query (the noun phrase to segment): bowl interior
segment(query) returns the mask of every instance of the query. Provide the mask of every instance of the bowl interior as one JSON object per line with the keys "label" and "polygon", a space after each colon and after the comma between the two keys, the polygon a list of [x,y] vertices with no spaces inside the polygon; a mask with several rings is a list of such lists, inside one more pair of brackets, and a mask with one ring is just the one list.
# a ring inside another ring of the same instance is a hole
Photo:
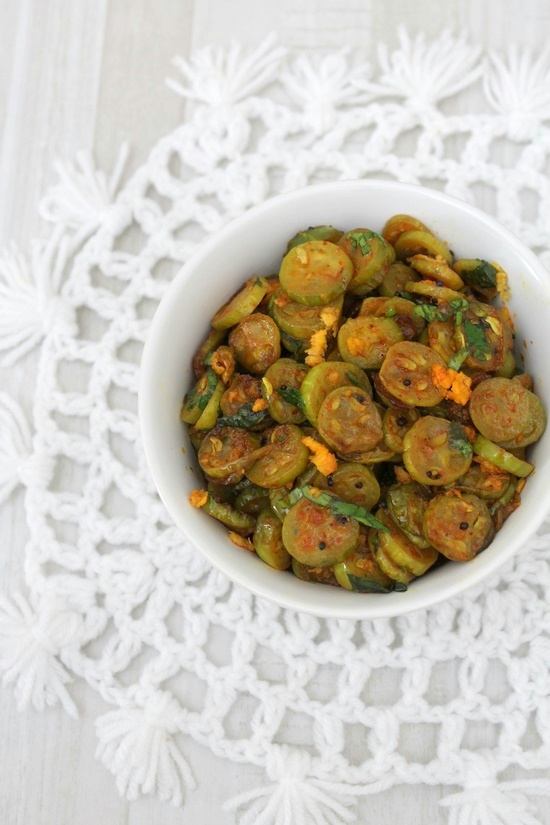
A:
{"label": "bowl interior", "polygon": [[194,464],[193,451],[179,416],[182,397],[192,382],[191,358],[208,331],[210,318],[223,302],[250,276],[277,273],[287,240],[305,226],[330,223],[345,230],[363,226],[379,232],[390,215],[403,212],[419,218],[447,243],[457,257],[478,257],[497,262],[508,272],[511,291],[510,308],[516,325],[517,351],[534,378],[536,390],[547,410],[550,406],[550,392],[545,342],[550,322],[550,278],[534,254],[490,217],[461,201],[422,187],[383,181],[357,181],[317,185],[275,198],[239,217],[201,247],[177,275],[158,308],[144,350],[141,369],[139,400],[141,428],[145,451],[158,491],[176,524],[218,568],[235,581],[278,604],[323,616],[361,618],[397,615],[447,599],[492,573],[534,533],[546,513],[550,478],[550,427],[530,453],[536,468],[523,493],[521,507],[510,517],[489,548],[468,564],[448,564],[413,582],[407,592],[369,596],[300,581],[291,575],[274,571],[255,556],[230,544],[225,528],[188,504],[188,493],[202,485]]}

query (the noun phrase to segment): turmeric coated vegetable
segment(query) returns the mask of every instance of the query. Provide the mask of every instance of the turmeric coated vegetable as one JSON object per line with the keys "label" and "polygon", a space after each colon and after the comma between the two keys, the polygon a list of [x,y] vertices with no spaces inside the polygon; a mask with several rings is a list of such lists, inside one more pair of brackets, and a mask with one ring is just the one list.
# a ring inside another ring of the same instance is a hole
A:
{"label": "turmeric coated vegetable", "polygon": [[288,241],[278,274],[250,278],[213,317],[210,331],[192,359],[195,384],[185,393],[180,412],[206,483],[188,496],[190,504],[221,523],[228,530],[228,552],[237,552],[230,542],[253,554],[276,575],[297,577],[308,587],[331,585],[355,592],[349,598],[377,598],[377,594],[405,590],[435,565],[469,561],[485,549],[521,502],[521,491],[533,469],[528,450],[545,432],[546,414],[530,375],[521,372],[522,354],[514,351],[514,325],[508,308],[491,304],[492,298],[509,299],[508,277],[498,263],[478,258],[457,258],[432,229],[411,215],[392,215],[380,232],[362,227],[344,231],[327,224],[300,230]]}

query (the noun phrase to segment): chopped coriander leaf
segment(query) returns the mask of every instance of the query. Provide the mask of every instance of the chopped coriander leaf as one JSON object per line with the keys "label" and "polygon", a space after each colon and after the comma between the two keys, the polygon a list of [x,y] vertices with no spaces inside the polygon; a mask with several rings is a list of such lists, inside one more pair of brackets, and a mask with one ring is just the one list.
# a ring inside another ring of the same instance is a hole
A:
{"label": "chopped coriander leaf", "polygon": [[450,359],[447,366],[451,369],[458,371],[463,363],[469,355],[469,351],[467,347],[463,347]]}
{"label": "chopped coriander leaf", "polygon": [[445,316],[439,311],[437,307],[431,304],[417,304],[412,311],[413,315],[423,318],[429,322],[437,320],[441,321],[445,320]]}
{"label": "chopped coriander leaf", "polygon": [[480,260],[479,265],[470,271],[466,270],[461,272],[461,276],[465,282],[473,286],[477,286],[483,289],[488,289],[496,287],[496,282],[497,269],[491,264],[484,260]]}
{"label": "chopped coriander leaf", "polygon": [[452,421],[449,430],[449,447],[459,452],[466,457],[470,456],[473,452],[473,448],[467,436],[463,426],[458,421]]}
{"label": "chopped coriander leaf", "polygon": [[362,232],[353,232],[348,235],[354,248],[359,248],[361,252],[365,257],[371,250],[371,245],[367,242],[375,237],[386,243],[379,234],[371,231],[366,230]]}
{"label": "chopped coriander leaf", "polygon": [[463,326],[466,345],[472,352],[473,356],[479,360],[488,360],[490,356],[490,347],[485,333],[480,323],[476,323],[470,319],[466,319]]}

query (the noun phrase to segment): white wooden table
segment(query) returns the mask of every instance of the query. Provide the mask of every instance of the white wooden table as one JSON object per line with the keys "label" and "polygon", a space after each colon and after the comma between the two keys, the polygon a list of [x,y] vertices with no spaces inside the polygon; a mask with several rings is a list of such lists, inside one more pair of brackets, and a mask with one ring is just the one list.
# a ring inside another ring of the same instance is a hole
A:
{"label": "white wooden table", "polygon": [[[550,5],[544,0],[384,0],[107,0],[5,0],[0,4],[0,246],[13,239],[25,248],[31,238],[45,232],[37,213],[37,200],[54,178],[53,165],[55,158],[71,159],[80,148],[92,150],[101,168],[111,169],[122,141],[129,140],[132,148],[130,170],[142,161],[155,141],[183,120],[185,103],[165,87],[164,78],[172,73],[170,59],[208,43],[229,44],[233,39],[252,45],[274,30],[283,44],[307,51],[333,49],[347,44],[359,48],[372,61],[378,43],[396,44],[399,24],[434,39],[443,28],[466,29],[472,41],[485,47],[504,48],[511,43],[538,48],[546,44],[550,30]],[[119,798],[111,775],[93,758],[96,745],[93,719],[105,709],[100,699],[80,683],[70,688],[82,716],[76,722],[59,709],[18,714],[10,689],[0,692],[0,822],[4,825],[131,825],[214,822],[229,825],[234,817],[221,811],[225,799],[262,781],[262,777],[222,761],[197,745],[188,744],[188,754],[196,774],[211,778],[189,795],[184,812],[149,798],[130,803]],[[17,588],[22,578],[22,556],[26,535],[22,493],[18,493],[0,515],[0,587],[4,593]],[[413,797],[426,813],[416,821],[446,822],[436,803],[443,791],[437,788],[397,788],[368,801],[368,815],[379,824],[410,821],[403,813]],[[0,369],[0,383],[28,412],[36,364],[36,355],[31,354],[11,370]]]}

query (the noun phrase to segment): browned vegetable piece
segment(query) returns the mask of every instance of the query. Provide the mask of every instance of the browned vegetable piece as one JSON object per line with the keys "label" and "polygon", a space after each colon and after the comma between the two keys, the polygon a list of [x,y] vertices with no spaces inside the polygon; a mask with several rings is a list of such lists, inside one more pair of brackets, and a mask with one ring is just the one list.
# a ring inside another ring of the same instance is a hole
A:
{"label": "browned vegetable piece", "polygon": [[248,371],[255,374],[264,374],[268,367],[279,359],[281,353],[280,340],[280,334],[276,324],[269,316],[259,313],[254,313],[243,320],[232,330],[229,336],[229,344],[233,350],[238,363]]}
{"label": "browned vegetable piece", "polygon": [[235,483],[241,479],[248,462],[253,461],[260,444],[260,437],[243,429],[231,427],[218,427],[210,431],[201,442],[198,453],[198,460],[201,468],[207,477],[218,482],[229,483]]}
{"label": "browned vegetable piece", "polygon": [[260,379],[246,374],[236,374],[233,378],[229,386],[221,398],[220,407],[224,416],[234,416],[244,404],[255,401],[261,397],[261,386]]}
{"label": "browned vegetable piece", "polygon": [[385,410],[383,417],[383,433],[384,443],[394,452],[399,453],[403,452],[404,447],[403,440],[406,434],[412,426],[420,417],[420,413],[415,408],[395,408],[391,407]]}
{"label": "browned vegetable piece", "polygon": [[309,241],[290,249],[283,259],[279,275],[281,286],[293,300],[310,306],[326,305],[344,293],[352,277],[353,267],[351,260],[341,248],[328,241]]}
{"label": "browned vegetable piece", "polygon": [[293,558],[302,563],[314,567],[318,566],[322,567],[331,566],[344,558],[356,547],[359,539],[359,524],[355,519],[336,515],[328,508],[317,504],[305,497],[292,506],[284,519],[282,534],[284,546]]}
{"label": "browned vegetable piece", "polygon": [[420,335],[425,327],[425,320],[419,315],[414,313],[415,305],[412,301],[399,297],[367,297],[362,302],[358,317],[369,316],[392,318],[399,324],[400,319],[406,319],[413,328],[415,336]]}
{"label": "browned vegetable piece", "polygon": [[386,241],[394,246],[399,237],[405,232],[414,231],[412,230],[429,232],[428,228],[419,220],[412,216],[404,214],[396,214],[388,219],[385,224],[382,231],[382,235]]}
{"label": "browned vegetable piece", "polygon": [[379,288],[380,295],[387,297],[394,297],[396,293],[404,291],[406,283],[412,281],[419,280],[420,276],[406,264],[400,261],[396,261],[390,265]]}
{"label": "browned vegetable piece", "polygon": [[380,369],[379,376],[381,381],[388,392],[400,401],[411,406],[431,407],[437,405],[442,399],[442,395],[432,382],[432,366],[437,363],[445,368],[445,363],[441,357],[428,347],[417,342],[403,341],[390,347]]}
{"label": "browned vegetable piece", "polygon": [[412,478],[422,484],[433,486],[443,486],[451,483],[465,474],[469,468],[472,461],[472,448],[467,439],[463,427],[457,422],[450,422],[446,419],[433,416],[425,416],[417,421],[405,435],[403,458],[405,466]]}
{"label": "browned vegetable piece", "polygon": [[450,560],[463,562],[471,559],[491,542],[494,535],[494,526],[487,505],[477,496],[470,494],[455,495],[444,494],[435,496],[426,509],[423,521],[423,530],[426,537],[435,548]]}
{"label": "browned vegetable piece", "polygon": [[358,228],[347,233],[339,240],[339,245],[347,254],[353,263],[353,277],[347,290],[353,295],[366,295],[380,285],[387,271],[393,255],[383,237],[368,229]]}
{"label": "browned vegetable piece", "polygon": [[302,442],[303,434],[297,426],[290,424],[283,424],[274,428],[269,434],[267,443],[264,449],[264,453],[246,472],[247,477],[255,484],[261,487],[270,488],[276,488],[281,487],[292,481],[305,470],[309,459],[309,452]]}
{"label": "browned vegetable piece", "polygon": [[379,369],[388,351],[392,345],[403,340],[403,335],[399,326],[393,318],[366,316],[349,319],[343,324],[338,333],[338,348],[343,360],[356,365],[363,369]]}
{"label": "browned vegetable piece", "polygon": [[469,409],[473,423],[482,435],[506,449],[523,447],[533,443],[539,439],[545,427],[545,413],[541,403],[536,395],[524,387],[517,381],[505,378],[491,378],[478,384],[472,392]]}
{"label": "browned vegetable piece", "polygon": [[381,441],[383,436],[381,415],[376,405],[368,394],[362,389],[348,386],[338,388],[327,395],[319,410],[318,417],[318,430],[321,436],[333,450],[343,455],[357,452],[373,450]]}
{"label": "browned vegetable piece", "polygon": [[306,582],[323,584],[340,587],[340,585],[335,575],[332,567],[313,567],[300,563],[296,559],[292,559],[291,568],[294,575],[299,579]]}

